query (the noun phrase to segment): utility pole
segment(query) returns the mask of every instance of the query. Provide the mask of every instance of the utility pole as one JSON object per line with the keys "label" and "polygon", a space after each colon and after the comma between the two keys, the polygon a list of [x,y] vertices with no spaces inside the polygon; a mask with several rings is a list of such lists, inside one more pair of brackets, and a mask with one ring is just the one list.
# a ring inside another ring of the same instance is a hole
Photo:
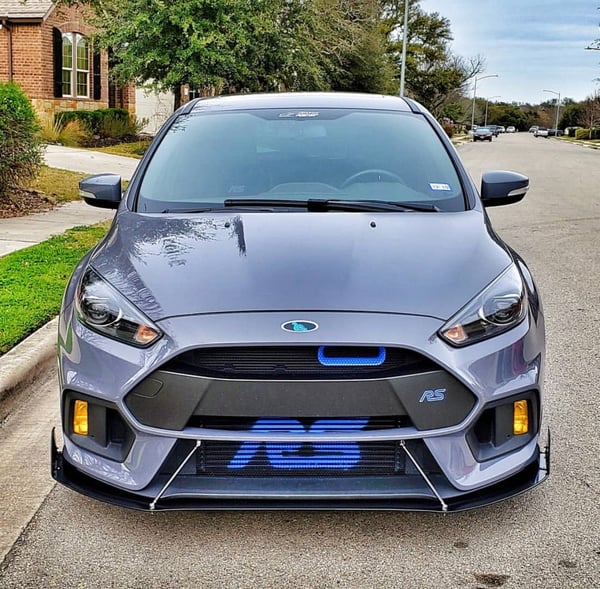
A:
{"label": "utility pole", "polygon": [[559,115],[561,96],[560,92],[555,91],[551,90],[542,90],[545,92],[552,93],[558,96],[557,102],[556,105],[556,119],[555,126],[556,136],[558,136],[558,127]]}
{"label": "utility pole", "polygon": [[401,70],[401,74],[400,89],[399,96],[402,97],[404,96],[405,88],[405,80],[406,60],[408,37],[408,22],[409,4],[409,0],[404,0],[405,4],[404,18],[403,35],[402,57]]}
{"label": "utility pole", "polygon": [[480,77],[479,78],[475,77],[473,94],[472,107],[471,129],[472,131],[474,126],[475,110],[476,91],[477,85],[477,81],[480,80],[493,77],[500,77],[496,74],[490,74],[492,75],[488,75]]}

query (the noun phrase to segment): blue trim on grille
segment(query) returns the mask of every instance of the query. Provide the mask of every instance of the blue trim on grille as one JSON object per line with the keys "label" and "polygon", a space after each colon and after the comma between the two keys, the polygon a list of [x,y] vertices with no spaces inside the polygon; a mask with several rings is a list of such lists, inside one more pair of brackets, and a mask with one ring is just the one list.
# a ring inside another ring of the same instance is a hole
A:
{"label": "blue trim on grille", "polygon": [[327,346],[320,346],[318,349],[318,361],[325,366],[378,366],[384,364],[386,357],[386,349],[383,347],[379,347],[377,356],[363,357],[339,357],[327,356],[326,353]]}
{"label": "blue trim on grille", "polygon": [[[299,443],[281,443],[243,442],[226,467],[231,470],[244,469],[252,464],[256,459],[273,469],[294,470],[327,469],[340,470],[346,470],[354,468],[361,461],[361,451],[358,443],[352,442],[337,443],[333,442],[305,444]],[[279,431],[302,432],[312,433],[334,431],[357,431],[363,429],[368,423],[368,418],[357,418],[353,419],[328,419],[316,420],[307,430],[300,421],[292,419],[258,419],[252,427],[251,431],[266,432]]]}

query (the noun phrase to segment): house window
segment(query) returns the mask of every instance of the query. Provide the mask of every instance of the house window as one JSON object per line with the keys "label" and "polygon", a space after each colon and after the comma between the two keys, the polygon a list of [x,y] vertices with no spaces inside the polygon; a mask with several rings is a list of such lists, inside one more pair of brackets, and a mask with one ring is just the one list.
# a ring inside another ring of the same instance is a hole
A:
{"label": "house window", "polygon": [[62,35],[62,96],[74,96],[84,98],[89,97],[89,43],[87,38],[77,33],[68,33]]}

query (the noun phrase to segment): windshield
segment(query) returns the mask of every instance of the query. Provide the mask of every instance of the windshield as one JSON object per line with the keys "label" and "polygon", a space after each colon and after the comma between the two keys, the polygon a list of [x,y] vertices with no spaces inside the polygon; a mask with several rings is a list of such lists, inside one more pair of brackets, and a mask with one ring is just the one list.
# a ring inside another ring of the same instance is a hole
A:
{"label": "windshield", "polygon": [[397,203],[426,203],[441,211],[466,210],[457,172],[442,142],[423,116],[400,112],[336,109],[318,109],[307,111],[296,109],[259,110],[194,113],[182,117],[172,125],[149,162],[138,193],[137,211],[150,212],[219,208],[230,199],[257,200],[295,200],[318,199],[354,201],[383,201]]}

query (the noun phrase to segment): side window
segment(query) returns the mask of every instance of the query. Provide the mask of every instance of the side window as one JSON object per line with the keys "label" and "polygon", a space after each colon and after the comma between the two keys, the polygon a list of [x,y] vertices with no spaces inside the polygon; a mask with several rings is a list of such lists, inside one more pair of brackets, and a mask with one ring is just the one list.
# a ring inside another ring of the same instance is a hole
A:
{"label": "side window", "polygon": [[62,41],[62,96],[72,96],[73,60],[73,49],[72,34],[63,34]]}
{"label": "side window", "polygon": [[62,50],[61,54],[62,58],[62,95],[71,97],[88,98],[89,94],[90,59],[89,54],[89,42],[87,38],[78,33],[62,33]]}
{"label": "side window", "polygon": [[89,97],[89,43],[87,38],[81,35],[75,35],[76,49],[76,58],[75,63],[76,73],[76,89],[78,97]]}

